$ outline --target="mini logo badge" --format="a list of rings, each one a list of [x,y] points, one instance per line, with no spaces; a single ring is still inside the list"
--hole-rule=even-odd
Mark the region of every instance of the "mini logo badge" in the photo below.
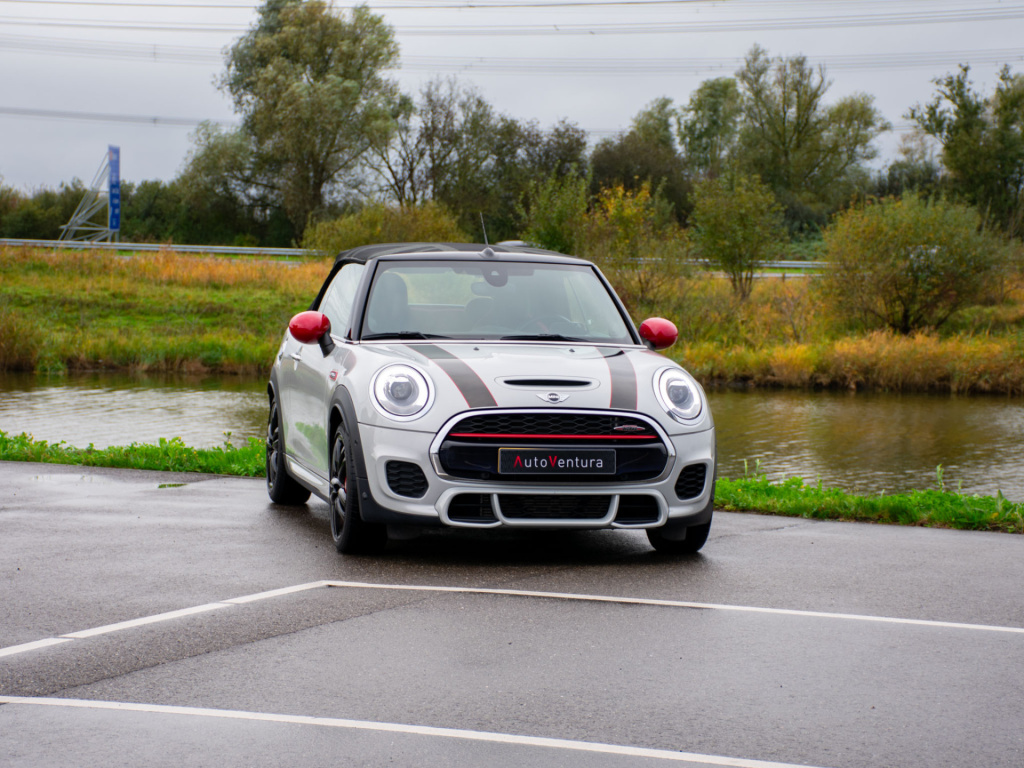
[[[544,394],[539,394],[536,396],[543,401],[552,404],[558,404],[567,400],[569,396],[554,392]]]

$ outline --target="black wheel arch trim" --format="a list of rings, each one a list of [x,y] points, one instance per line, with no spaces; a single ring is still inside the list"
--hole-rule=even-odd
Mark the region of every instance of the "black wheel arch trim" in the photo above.
[[[354,401],[349,391],[344,386],[338,386],[332,398],[328,418],[328,427],[331,428],[335,411],[339,412],[347,433],[349,446],[360,493],[360,515],[365,522],[427,526],[440,525],[440,520],[425,519],[417,515],[409,515],[392,510],[380,504],[373,496],[368,479],[368,472],[362,445]]]
[[[287,457],[287,452],[285,442],[285,437],[283,407],[279,393],[279,386],[277,379],[276,371],[272,369],[267,387],[268,403],[269,408],[272,402],[277,405],[280,422],[280,436],[281,450],[285,457]]]

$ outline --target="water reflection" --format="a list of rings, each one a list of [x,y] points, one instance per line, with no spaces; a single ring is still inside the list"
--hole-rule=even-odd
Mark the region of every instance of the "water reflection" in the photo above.
[[[999,488],[1009,499],[1024,500],[1024,403],[1002,398],[772,391],[768,392],[713,392],[709,394],[717,426],[721,476],[738,477],[744,473],[744,459],[752,472],[757,460],[771,479],[798,475],[810,481],[863,493],[891,492],[937,487],[936,467],[942,464],[946,488],[993,495]]]
[[[744,459],[752,472],[756,464],[773,479],[795,476],[862,493],[892,492],[936,487],[936,465],[943,465],[946,488],[993,495],[998,489],[1014,501],[1024,500],[1024,401],[1001,398],[765,391],[751,392],[710,392],[717,427],[721,477],[738,477],[744,474]],[[27,432],[40,439],[101,447],[179,436],[188,444],[203,447],[220,445],[229,431],[235,441],[264,434],[266,414],[265,382],[231,378],[145,378],[98,374],[49,378],[0,374],[0,429],[12,434]]]
[[[0,376],[0,429],[10,434],[29,433],[39,439],[82,447],[92,444],[98,447],[156,442],[161,438],[181,437],[187,444],[202,448],[221,445],[228,431],[236,445],[249,436],[263,437],[265,431],[266,411],[265,382],[229,377],[136,377],[124,375],[97,374],[62,377],[40,377],[6,374]]]

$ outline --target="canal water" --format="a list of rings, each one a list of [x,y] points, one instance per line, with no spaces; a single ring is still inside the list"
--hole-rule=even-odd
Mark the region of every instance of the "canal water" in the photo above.
[[[733,478],[763,472],[772,480],[798,476],[809,482],[860,493],[888,493],[937,487],[937,467],[941,465],[945,489],[992,495],[998,490],[1011,500],[1024,502],[1024,400],[1003,398],[788,391],[709,392],[717,429],[721,476]],[[29,433],[39,439],[82,447],[157,442],[160,438],[181,437],[189,446],[208,447],[264,435],[266,414],[265,382],[231,378],[143,378],[100,374],[51,378],[0,374],[0,429],[10,434]]]

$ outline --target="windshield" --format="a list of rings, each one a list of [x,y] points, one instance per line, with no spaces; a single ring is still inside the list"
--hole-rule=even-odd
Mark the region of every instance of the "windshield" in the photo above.
[[[492,263],[463,261],[397,262],[381,262],[369,295],[361,340],[389,339],[529,340],[624,344],[636,343],[613,299],[593,268],[586,266],[515,262]]]

